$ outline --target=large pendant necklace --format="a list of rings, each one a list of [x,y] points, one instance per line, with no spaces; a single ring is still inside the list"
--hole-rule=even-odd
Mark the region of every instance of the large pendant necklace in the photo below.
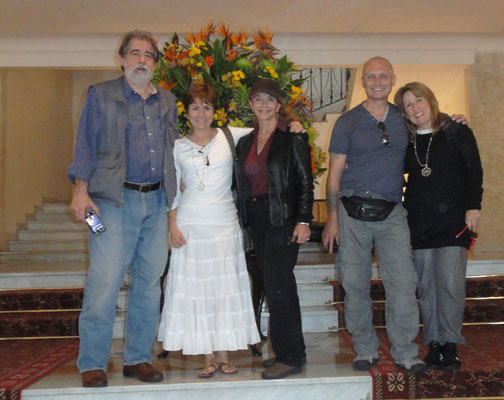
[[[414,151],[418,164],[422,167],[421,172],[422,177],[426,177],[430,176],[432,171],[430,167],[428,166],[428,162],[430,147],[432,142],[433,136],[431,135],[429,142],[427,147],[425,164],[422,164],[419,158],[417,150],[417,139],[415,135],[414,147]]]
[[[200,191],[204,191],[205,187],[204,178],[205,180],[206,166],[210,165],[208,156],[209,148],[206,146],[201,147],[197,152],[203,156],[204,165],[202,171],[202,175],[199,174],[195,164],[195,159],[200,157],[194,155],[194,147],[191,142],[191,158],[195,174],[199,181],[197,188]]]

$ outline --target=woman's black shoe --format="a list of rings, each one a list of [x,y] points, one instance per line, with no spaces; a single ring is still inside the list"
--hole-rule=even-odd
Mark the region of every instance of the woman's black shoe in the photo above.
[[[456,343],[448,342],[443,347],[443,352],[444,362],[443,360],[444,367],[457,369],[461,366],[461,362],[457,354],[457,347]]]
[[[444,363],[443,346],[437,341],[432,341],[429,345],[429,351],[424,361],[428,369],[440,369],[444,367]]]

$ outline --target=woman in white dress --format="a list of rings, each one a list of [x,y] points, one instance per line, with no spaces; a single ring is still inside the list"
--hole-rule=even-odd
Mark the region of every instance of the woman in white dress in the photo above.
[[[163,342],[163,349],[171,351],[182,350],[183,354],[193,355],[205,354],[205,363],[198,376],[204,378],[213,376],[218,369],[225,374],[234,374],[238,370],[229,362],[228,351],[243,349],[260,341],[252,305],[249,280],[243,248],[243,239],[231,190],[232,178],[232,157],[229,144],[222,130],[211,127],[216,107],[217,96],[214,90],[206,84],[193,84],[185,97],[185,107],[191,126],[190,133],[185,137],[177,140],[174,147],[174,156],[178,183],[182,179],[184,190],[178,189],[174,203],[169,213],[169,227],[172,250],[166,288],[166,295],[157,339]],[[252,129],[231,128],[235,143]]]

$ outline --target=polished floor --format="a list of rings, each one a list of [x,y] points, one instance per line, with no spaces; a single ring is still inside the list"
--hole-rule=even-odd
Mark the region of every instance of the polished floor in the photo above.
[[[122,339],[113,340],[111,358],[107,372],[109,387],[101,389],[85,389],[81,387],[81,378],[74,361],[67,363],[22,392],[23,399],[125,399],[130,398],[153,399],[171,399],[181,395],[185,399],[255,399],[259,398],[263,400],[281,398],[288,395],[289,399],[306,399],[309,394],[327,397],[329,392],[332,399],[370,399],[372,395],[372,380],[368,372],[355,372],[351,366],[354,355],[350,347],[339,334],[323,333],[307,333],[305,337],[307,348],[307,363],[302,373],[281,380],[267,381],[261,379],[262,361],[272,356],[272,351],[268,342],[262,344],[263,357],[253,356],[249,350],[230,353],[232,362],[239,369],[236,375],[226,375],[219,373],[208,379],[203,379],[196,377],[203,363],[203,356],[185,356],[178,352],[171,352],[166,360],[154,359],[153,364],[164,373],[165,381],[154,384],[147,384],[122,376]],[[155,344],[155,355],[161,351],[160,343]]]
[[[351,369],[351,365],[354,355],[348,345],[338,334],[320,333],[305,334],[307,348],[308,362],[302,374],[294,376],[290,378],[310,377],[314,378],[351,375],[357,375],[370,376],[366,373],[357,373]],[[185,356],[179,351],[170,353],[167,359],[162,360],[154,358],[153,365],[164,373],[165,377],[164,383],[199,383],[203,381],[197,375],[203,363],[203,356]],[[232,352],[229,357],[238,369],[238,373],[229,377],[219,372],[213,377],[204,381],[220,382],[251,380],[261,380],[260,374],[263,370],[262,361],[270,357],[272,353],[269,342],[264,342],[259,346],[263,353],[262,357],[253,356],[249,350]],[[69,387],[81,386],[80,376],[74,360],[57,369],[50,375],[33,385],[30,389]],[[122,376],[122,353],[123,339],[117,339],[113,341],[110,364],[107,371],[109,386],[124,385],[136,385],[140,383],[133,379],[127,379]],[[156,354],[162,350],[160,344],[156,342],[155,349]]]

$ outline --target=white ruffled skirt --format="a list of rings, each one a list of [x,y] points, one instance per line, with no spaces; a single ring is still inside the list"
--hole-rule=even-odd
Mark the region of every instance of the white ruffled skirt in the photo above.
[[[225,224],[185,224],[178,219],[178,226],[186,240],[186,245],[172,250],[169,270],[166,283],[165,300],[157,339],[163,342],[163,349],[173,351],[182,350],[184,354],[209,354],[215,351],[246,349],[248,345],[260,341],[252,305],[250,283],[243,249],[241,229],[236,221]]]

